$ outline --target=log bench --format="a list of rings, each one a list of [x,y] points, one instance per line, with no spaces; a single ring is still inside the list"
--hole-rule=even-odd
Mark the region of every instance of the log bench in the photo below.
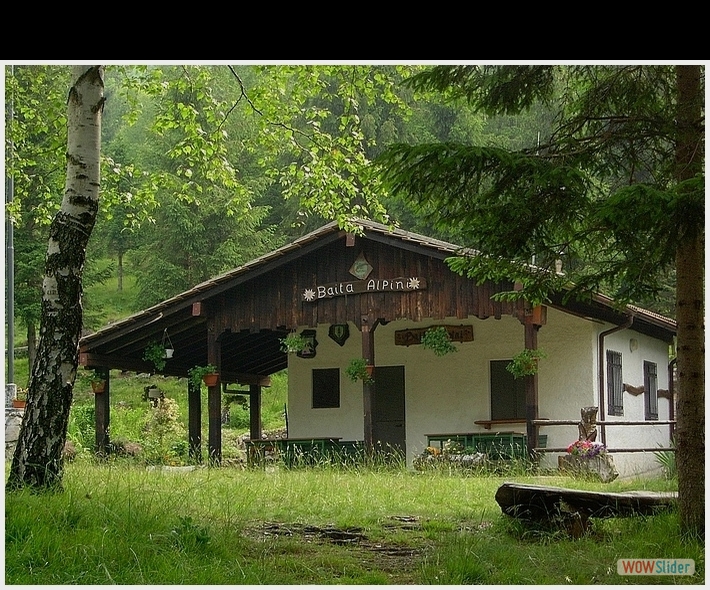
[[[677,492],[653,492],[645,491],[615,492],[600,492],[506,482],[496,491],[495,499],[505,514],[525,521],[559,525],[565,528],[574,536],[579,536],[587,531],[590,525],[589,518],[623,517],[652,514],[674,506],[677,500]]]

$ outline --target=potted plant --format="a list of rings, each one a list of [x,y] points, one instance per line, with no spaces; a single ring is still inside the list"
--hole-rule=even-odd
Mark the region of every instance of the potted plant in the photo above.
[[[586,440],[577,440],[567,447],[567,455],[558,456],[558,466],[561,471],[584,477],[592,477],[606,483],[613,481],[619,475],[612,458],[608,453],[605,445],[598,442]]]
[[[209,364],[205,366],[196,366],[189,370],[189,376],[193,384],[197,388],[199,388],[203,382],[209,387],[217,385],[219,378],[219,374],[215,365]]]
[[[361,380],[366,384],[370,384],[374,382],[372,375],[374,369],[374,365],[369,365],[367,359],[361,358],[353,358],[349,363],[345,370],[347,376],[354,382]]]
[[[534,349],[525,349],[514,356],[511,362],[505,368],[517,378],[534,375],[538,372],[538,360],[548,356],[542,350]]]
[[[164,358],[169,359],[173,358],[174,350],[174,346],[169,335],[166,327],[164,330],[162,341],[162,346],[164,350]]]
[[[25,408],[26,406],[27,394],[27,390],[25,389],[18,388],[16,393],[16,397],[12,401],[12,408]]]
[[[144,351],[143,360],[150,362],[154,365],[156,371],[161,371],[164,369],[166,362],[166,351],[163,345],[154,341],[148,345]]]
[[[452,342],[447,330],[444,326],[439,326],[430,328],[422,335],[421,342],[423,348],[432,350],[436,356],[443,356],[447,354],[459,350]]]
[[[90,379],[90,383],[93,393],[98,394],[105,392],[106,380],[101,372],[94,370],[89,378]]]
[[[305,337],[294,332],[290,332],[286,337],[280,339],[281,346],[281,350],[289,354],[297,354],[306,349],[309,344],[309,339],[305,338]]]

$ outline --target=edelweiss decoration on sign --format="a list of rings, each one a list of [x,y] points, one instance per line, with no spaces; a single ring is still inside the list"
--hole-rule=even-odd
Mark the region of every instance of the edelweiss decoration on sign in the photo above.
[[[302,293],[302,301],[307,302],[312,302],[320,299],[361,293],[391,291],[404,292],[426,289],[426,280],[418,277],[400,277],[392,279],[373,279],[358,281],[344,282],[321,285],[317,285],[312,288],[306,288]]]

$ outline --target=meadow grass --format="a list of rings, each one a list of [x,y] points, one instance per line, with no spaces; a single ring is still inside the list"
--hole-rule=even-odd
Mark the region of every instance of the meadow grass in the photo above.
[[[532,529],[502,515],[494,499],[496,489],[506,480],[592,490],[622,491],[632,489],[675,490],[675,480],[618,481],[602,484],[556,476],[532,477],[522,469],[499,476],[465,474],[440,470],[421,472],[386,463],[343,467],[319,460],[315,466],[286,469],[278,463],[262,468],[198,468],[188,472],[150,469],[141,461],[117,458],[98,463],[89,452],[93,445],[93,396],[87,383],[75,384],[69,437],[85,450],[75,462],[66,465],[62,492],[36,494],[26,490],[5,494],[5,583],[10,584],[360,584],[549,584],[704,583],[704,544],[678,538],[678,516],[672,512],[655,516],[595,521],[590,535],[575,540],[560,531]],[[141,440],[150,409],[141,398],[144,386],[155,384],[178,403],[181,424],[187,424],[187,381],[113,371],[111,386],[111,439]],[[621,577],[615,572],[618,558],[694,558],[696,576]],[[123,294],[101,286],[89,288],[97,327],[134,311],[130,301],[136,284],[126,276]],[[273,387],[263,390],[262,417],[266,431],[283,427],[287,377],[282,373],[272,376]],[[235,437],[248,431],[248,414],[234,405],[231,423],[223,427],[223,455],[233,457]],[[15,361],[15,383],[25,388],[28,375],[27,358]]]
[[[532,530],[503,515],[494,500],[495,491],[506,478],[419,472],[400,467],[369,469],[326,467],[287,469],[277,465],[263,469],[199,468],[189,471],[150,470],[118,459],[101,463],[85,460],[66,465],[63,491],[45,495],[23,491],[6,494],[6,584],[299,584],[553,584],[702,583],[704,579],[704,545],[680,541],[676,513],[644,517],[595,521],[591,534],[573,540],[561,532]],[[694,558],[697,570],[694,577],[620,577],[616,572],[617,558]],[[515,481],[591,489],[668,489],[667,481],[617,482],[608,486],[561,477],[520,476]],[[353,533],[355,538],[342,543],[325,532]]]

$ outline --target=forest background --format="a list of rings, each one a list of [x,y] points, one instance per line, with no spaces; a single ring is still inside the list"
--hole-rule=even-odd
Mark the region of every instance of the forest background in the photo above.
[[[702,336],[702,244],[704,233],[704,132],[703,71],[701,66],[538,66],[451,68],[416,77],[424,83],[399,86],[417,67],[337,66],[275,66],[219,70],[196,66],[115,68],[124,120],[138,130],[146,112],[160,148],[134,156],[135,145],[148,146],[146,135],[126,144],[86,134],[89,144],[104,144],[103,206],[106,220],[120,223],[116,238],[101,243],[104,254],[116,255],[119,286],[126,254],[134,256],[141,271],[138,301],[160,300],[226,268],[282,243],[278,223],[268,217],[277,209],[266,197],[272,189],[294,207],[298,221],[288,227],[307,229],[310,223],[336,219],[344,229],[356,229],[353,215],[388,223],[412,216],[410,228],[430,219],[410,201],[424,192],[444,201],[444,211],[428,209],[441,223],[424,232],[457,241],[458,228],[473,223],[467,244],[499,257],[477,257],[470,262],[498,274],[515,253],[521,268],[529,269],[528,260],[546,266],[569,251],[568,269],[590,271],[582,289],[599,290],[618,282],[616,294],[640,304],[663,301],[662,292],[674,285],[674,259],[677,271],[679,408],[678,457],[697,458],[703,429]],[[61,117],[45,118],[61,102],[51,100],[52,83],[61,68],[32,71],[9,68],[9,163],[13,200],[8,209],[13,228],[24,211],[30,228],[46,226],[53,213],[51,179],[62,158]],[[472,133],[462,136],[469,146],[456,145],[453,136],[427,144],[422,135],[398,135],[397,121],[416,121],[416,99],[406,89],[417,88],[420,102],[429,103],[429,91],[439,92],[456,107],[456,96],[480,107],[475,111],[506,115],[505,121],[518,130],[525,119],[511,118],[510,113],[535,114],[538,100],[559,108],[553,119],[548,110],[536,121],[538,146],[519,151],[496,136],[487,141]],[[84,319],[73,312],[81,290],[86,242],[94,226],[99,196],[77,192],[53,218],[44,293],[49,302],[71,291],[58,307],[73,326],[56,331],[77,337]],[[77,69],[77,85],[69,92],[69,114],[85,116],[98,131],[110,90],[104,95],[104,67]],[[93,177],[81,172],[69,141],[66,193],[76,192],[68,177],[72,166],[88,191],[98,192],[99,149],[94,149]],[[470,220],[466,189],[477,187],[487,204]],[[228,134],[240,107],[254,117],[242,122],[254,133]],[[681,461],[686,485],[702,476],[702,463]],[[704,495],[697,485],[691,494],[681,494],[681,507],[704,504]],[[206,243],[203,236],[219,234],[207,225],[206,213],[228,231],[216,242]],[[152,241],[125,242],[158,227],[172,229]],[[25,310],[30,355],[34,341],[32,298]],[[71,400],[71,382],[58,372],[55,386],[66,390],[66,411]],[[48,402],[32,378],[29,403]],[[80,99],[79,82],[99,99],[90,106]],[[384,149],[385,180],[370,163]],[[74,249],[64,251],[59,235],[77,234]],[[89,269],[87,276],[107,280],[109,268]],[[684,511],[700,528],[704,520],[698,508]],[[383,181],[405,196],[402,202],[387,195]],[[228,74],[232,86],[227,100],[221,98]],[[22,429],[23,441],[45,431]],[[566,242],[543,243],[572,230]],[[70,132],[91,126],[70,120]],[[47,291],[60,278],[68,287]],[[28,259],[40,257],[28,241]],[[540,124],[545,118],[553,123],[551,134]],[[588,198],[612,189],[609,199]],[[170,258],[177,243],[183,246],[176,260]],[[73,346],[64,346],[59,353],[73,355]],[[43,302],[41,325],[49,319]],[[628,182],[630,190],[612,190]],[[48,348],[39,360],[49,361]]]
[[[136,280],[135,294],[109,318],[88,289],[84,298],[86,333],[167,298],[274,249],[330,221],[348,212],[468,246],[456,229],[433,224],[412,201],[388,195],[376,176],[367,174],[368,165],[390,145],[456,142],[520,150],[550,136],[554,110],[538,105],[516,116],[489,116],[437,92],[416,93],[400,82],[427,66],[377,65],[282,65],[278,66],[174,65],[139,66],[113,65],[106,68],[106,101],[103,114],[101,210],[87,252],[84,286],[98,285],[121,292],[126,274]],[[6,207],[14,224],[16,346],[27,346],[31,363],[36,347],[48,226],[60,205],[65,179],[66,93],[70,83],[69,65],[19,65],[5,67],[7,165],[13,169],[14,198]],[[673,317],[674,277],[670,274],[661,296],[637,303]]]

